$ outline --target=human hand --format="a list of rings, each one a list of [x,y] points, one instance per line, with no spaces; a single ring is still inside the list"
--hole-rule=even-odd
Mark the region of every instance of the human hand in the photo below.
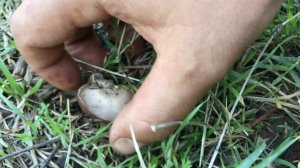
[[[153,1],[143,0],[138,1],[130,0],[125,1],[119,0],[75,0],[71,2],[64,0],[50,0],[46,1],[34,0],[26,0],[15,13],[11,21],[11,27],[18,49],[33,70],[50,83],[64,90],[72,90],[80,87],[80,74],[77,66],[70,56],[79,57],[85,61],[99,64],[103,62],[105,51],[100,42],[94,35],[90,27],[94,23],[106,20],[112,15],[133,26],[137,32],[153,45],[158,55],[155,63],[150,73],[141,87],[132,100],[123,110],[114,121],[110,134],[110,143],[115,150],[122,154],[129,154],[134,152],[130,134],[129,125],[132,124],[137,138],[141,145],[155,142],[168,137],[176,127],[169,128],[155,133],[150,129],[150,125],[183,120],[192,109],[202,95],[219,80],[233,64],[246,48],[263,30],[273,17],[280,4],[280,0],[229,0],[225,1],[219,0],[210,1],[206,0],[187,0],[183,1],[175,0]]]

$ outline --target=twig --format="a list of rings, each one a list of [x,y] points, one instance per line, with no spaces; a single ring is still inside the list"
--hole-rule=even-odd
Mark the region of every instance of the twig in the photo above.
[[[252,123],[251,123],[250,127],[254,127],[261,122],[265,120],[279,110],[278,108],[274,108],[268,111],[258,118]]]
[[[91,67],[107,73],[111,73],[110,74],[124,78],[127,78],[133,81],[141,83],[141,80],[131,77],[130,77],[126,75],[125,75],[115,72],[105,69],[95,65],[90,64],[86,62],[76,58],[73,58],[75,61]]]
[[[275,30],[270,38],[263,49],[260,53],[258,57],[250,71],[242,87],[230,112],[229,119],[230,120],[226,122],[219,139],[214,151],[208,167],[208,168],[212,168],[219,151],[219,150],[229,124],[229,122],[232,118],[233,115],[235,111],[239,101],[242,96],[243,93],[254,71],[255,71],[258,64],[264,54],[266,50],[269,46],[275,37],[277,35],[278,35],[285,25],[297,17],[300,16],[300,12],[298,13],[286,21],[276,27]]]
[[[28,147],[24,149],[22,149],[13,153],[6,155],[2,157],[0,157],[0,161],[2,161],[11,157],[16,156],[25,152],[35,149],[45,146],[49,144],[54,143],[60,141],[60,137],[56,137],[54,138],[49,140],[38,144],[34,145],[30,147]]]
[[[59,142],[52,151],[47,159],[41,166],[41,168],[46,168],[46,167],[48,164],[52,159],[55,155],[56,151],[57,152],[61,145]]]

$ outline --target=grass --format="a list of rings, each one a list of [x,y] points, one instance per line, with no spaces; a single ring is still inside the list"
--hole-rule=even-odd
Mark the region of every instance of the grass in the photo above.
[[[271,36],[276,26],[286,21],[298,13],[300,8],[299,4],[292,0],[288,0],[283,3],[281,10],[270,25],[253,45],[249,47],[241,59],[229,73],[204,97],[172,136],[164,141],[151,145],[141,150],[141,156],[147,167],[151,168],[162,167],[208,167],[214,150],[225,123],[229,123],[214,165],[218,167],[252,167],[279,167],[288,167],[295,168],[300,160],[300,144],[299,140],[300,108],[300,16],[290,21],[274,39],[264,54],[241,97],[232,120],[229,120],[230,112],[246,78],[254,64],[257,57]],[[19,4],[18,0],[10,1],[0,1],[0,108],[0,157],[53,138],[59,136],[61,140],[61,145],[48,165],[52,167],[136,167],[140,165],[138,156],[134,155],[126,157],[119,156],[114,153],[108,143],[108,133],[111,123],[105,123],[84,116],[80,111],[75,98],[54,88],[41,80],[20,60],[8,27],[7,20]],[[100,25],[95,25],[100,37],[111,51],[103,67],[108,70],[131,76],[140,80],[144,79],[155,59],[155,54],[149,45],[144,53],[133,59],[130,54],[125,52],[125,48],[130,47],[132,40],[120,39],[114,44],[105,34]],[[48,158],[52,151],[58,144],[49,144],[47,146],[26,152],[19,156],[0,161],[0,167],[29,167],[35,165],[40,165]],[[119,84],[129,86],[135,91],[139,86],[139,82],[129,82],[110,73],[104,73],[106,77],[113,79]],[[113,25],[115,31],[123,37],[124,29],[119,26],[119,22],[115,21]],[[88,76],[89,72],[83,72],[83,75]],[[133,35],[132,39],[137,37]]]

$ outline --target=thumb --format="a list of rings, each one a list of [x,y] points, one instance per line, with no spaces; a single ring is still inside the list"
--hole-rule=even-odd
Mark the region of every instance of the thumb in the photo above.
[[[159,55],[150,73],[147,77],[144,83],[131,101],[116,118],[111,129],[110,136],[110,142],[115,151],[121,154],[132,154],[135,150],[131,139],[130,128],[130,124],[132,125],[138,142],[140,146],[161,140],[169,136],[174,131],[176,127],[171,127],[155,132],[151,131],[151,125],[161,124],[173,121],[180,121],[184,119],[207,89],[214,84],[217,78],[216,75],[211,75],[209,70],[207,71],[206,65],[200,65],[199,61],[193,61],[181,56],[172,56],[172,60],[170,60],[170,56],[164,55]],[[210,80],[206,79],[210,76]]]

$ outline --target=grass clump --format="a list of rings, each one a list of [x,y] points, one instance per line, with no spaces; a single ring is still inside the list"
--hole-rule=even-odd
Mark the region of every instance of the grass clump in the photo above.
[[[252,75],[245,90],[240,98],[233,119],[229,120],[230,112],[247,76],[254,64],[257,57],[270,38],[277,25],[281,24],[296,15],[300,9],[299,4],[292,0],[288,0],[283,3],[281,10],[271,24],[254,44],[248,48],[244,55],[231,71],[204,97],[172,136],[164,141],[152,145],[142,150],[140,155],[148,168],[162,167],[176,167],[180,168],[201,167],[208,167],[213,153],[226,122],[228,122],[228,128],[223,138],[221,147],[214,163],[215,167],[264,167],[268,166],[279,167],[296,167],[299,161],[300,155],[299,129],[300,119],[299,111],[300,107],[300,75],[300,17],[291,20],[273,40],[257,65],[257,68]],[[7,21],[20,2],[19,0],[0,1],[0,112],[0,157],[51,139],[60,136],[60,142],[47,145],[24,153],[18,156],[0,161],[0,167],[20,167],[41,166],[59,145],[58,150],[48,164],[51,167],[139,167],[139,158],[135,155],[128,157],[122,157],[115,154],[108,143],[108,134],[111,123],[102,123],[95,119],[88,118],[81,113],[75,98],[50,86],[34,74],[19,57],[12,38]],[[146,50],[138,57],[133,57],[124,50],[132,45],[132,40],[117,39],[115,44],[104,34],[100,23],[95,29],[110,51],[103,67],[109,70],[122,74],[126,74],[142,81],[148,73],[155,59],[155,54],[151,46],[147,45]],[[108,78],[114,79],[117,84],[129,85],[134,91],[140,86],[139,82],[128,83],[128,81],[105,72]],[[125,28],[116,20],[113,24],[114,30],[122,36]],[[131,39],[137,38],[136,34],[133,34]],[[88,76],[89,72],[84,72],[83,76]]]

